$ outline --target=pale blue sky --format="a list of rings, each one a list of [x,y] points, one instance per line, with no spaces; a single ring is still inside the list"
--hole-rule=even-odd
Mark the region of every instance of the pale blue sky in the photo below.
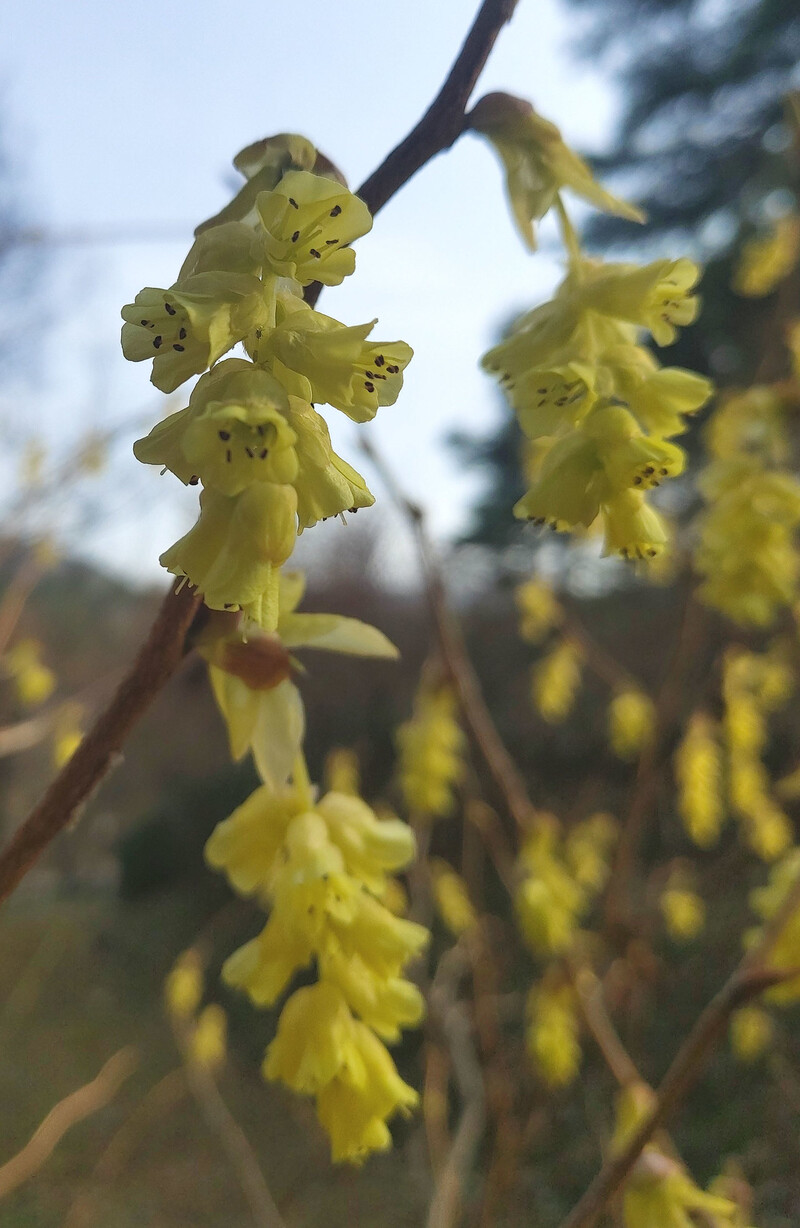
[[[474,13],[474,0],[431,0],[267,3],[244,0],[230,8],[204,0],[186,6],[104,0],[30,0],[24,5],[6,6],[0,22],[0,77],[10,111],[12,140],[41,224],[55,233],[149,231],[176,237],[166,241],[59,248],[51,279],[53,306],[37,386],[1,408],[5,419],[25,433],[40,424],[57,452],[91,425],[122,422],[151,403],[153,421],[163,412],[144,365],[126,364],[119,350],[119,308],[144,285],[170,285],[191,239],[191,228],[227,200],[230,159],[243,145],[270,133],[291,129],[305,134],[336,160],[355,187],[417,119],[443,78]],[[548,291],[559,270],[549,255],[528,256],[507,217],[500,174],[489,148],[470,136],[422,171],[380,215],[372,233],[359,243],[356,274],[339,289],[325,291],[320,308],[351,324],[379,316],[375,339],[405,338],[416,350],[401,398],[368,428],[414,494],[428,505],[436,533],[448,535],[461,525],[476,478],[461,473],[440,440],[453,428],[483,429],[496,414],[493,388],[476,364],[512,308],[530,305]],[[502,88],[528,96],[578,147],[601,150],[613,126],[615,99],[611,85],[588,65],[571,58],[575,13],[555,0],[520,0],[518,12],[497,43],[478,91]],[[105,478],[106,523],[93,531],[88,549],[95,558],[152,579],[155,558],[194,517],[197,494],[138,466],[130,454],[131,432],[115,452],[111,483]],[[339,450],[362,467],[352,443],[354,428],[331,409],[328,414]],[[66,533],[76,516],[63,518]]]

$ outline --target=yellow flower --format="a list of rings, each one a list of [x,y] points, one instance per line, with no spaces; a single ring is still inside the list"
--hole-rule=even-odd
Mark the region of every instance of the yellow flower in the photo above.
[[[188,1055],[190,1061],[210,1071],[214,1071],[222,1066],[226,1060],[227,1020],[225,1012],[219,1004],[209,1004],[203,1009],[191,1031],[188,1042]]]
[[[734,1217],[739,1213],[736,1204],[725,1198],[702,1191],[674,1160],[662,1154],[652,1147],[647,1147],[639,1158],[625,1186],[623,1196],[623,1219],[625,1228],[694,1228],[693,1212],[705,1212],[730,1224],[735,1223]]]
[[[519,633],[522,639],[531,643],[539,643],[551,629],[559,625],[563,617],[563,611],[551,587],[540,579],[530,579],[517,587],[514,594],[516,604],[520,617]]]
[[[533,251],[537,245],[532,223],[540,219],[552,206],[559,190],[566,187],[599,209],[638,222],[645,221],[644,213],[609,193],[598,184],[585,161],[565,144],[557,127],[536,113],[528,101],[497,91],[481,98],[467,117],[470,128],[488,137],[501,159],[506,171],[508,193],[515,221],[525,244]]]
[[[648,505],[641,491],[631,489],[615,494],[602,505],[605,532],[604,543],[604,554],[609,555],[614,554],[630,560],[650,560],[661,554],[667,545],[668,537],[664,520],[656,510]]]
[[[618,825],[612,815],[600,812],[591,816],[569,829],[564,846],[564,856],[566,864],[578,886],[593,895],[602,890],[609,875],[611,853],[618,837]]]
[[[359,423],[373,420],[379,407],[394,404],[402,388],[404,370],[413,356],[413,350],[404,342],[366,342],[377,320],[358,326],[346,326],[332,318],[306,308],[287,315],[268,338],[268,354],[289,369],[309,381],[312,400],[331,404]]]
[[[455,804],[454,790],[463,773],[464,736],[456,719],[457,707],[456,697],[448,687],[427,688],[424,684],[416,696],[412,718],[397,729],[396,738],[399,754],[398,776],[408,810],[424,816],[445,817],[451,813]]]
[[[265,264],[278,276],[293,278],[303,286],[317,280],[326,285],[339,285],[355,268],[355,254],[348,244],[370,231],[372,218],[366,205],[337,181],[302,170],[287,172],[272,190],[257,195],[256,206],[262,228]]]
[[[194,1016],[203,995],[203,981],[202,964],[196,950],[190,948],[179,957],[166,979],[164,987],[165,999],[169,1013],[178,1020],[186,1020]]]
[[[268,630],[274,629],[277,621],[277,590],[279,569],[293,551],[296,537],[297,496],[292,486],[258,482],[234,497],[225,496],[212,489],[204,490],[200,499],[200,518],[188,533],[160,556],[160,563],[173,574],[186,577],[211,609],[243,609],[248,616]]]
[[[440,917],[450,932],[457,937],[471,929],[477,922],[477,914],[470,898],[466,882],[446,862],[439,858],[432,858],[429,863],[432,877],[435,904]]]
[[[754,1062],[768,1047],[773,1037],[773,1024],[771,1016],[759,1006],[749,1005],[739,1009],[731,1016],[730,1027],[731,1046],[735,1055],[742,1061],[747,1063]]]
[[[574,989],[559,976],[548,976],[530,990],[527,1000],[528,1025],[526,1032],[526,1049],[536,1068],[546,1083],[552,1087],[565,1087],[574,1081],[579,1071],[582,1055],[579,1037],[580,1028]]]
[[[205,371],[247,334],[254,326],[262,309],[262,289],[260,281],[247,273],[203,272],[194,275],[168,289],[145,288],[136,297],[134,303],[123,306],[122,346],[125,357],[131,361],[153,360],[151,382],[163,392],[172,392],[191,376]]]
[[[264,1074],[268,1079],[281,1080],[298,1092],[313,1094],[326,1086],[348,1062],[357,1064],[359,1060],[354,1041],[354,1021],[340,990],[329,982],[321,981],[314,985],[298,990],[288,999],[279,1019],[277,1035],[268,1048],[264,1064]]]
[[[327,754],[325,759],[324,776],[326,788],[333,792],[358,797],[360,781],[360,772],[358,756],[354,750],[344,747],[333,747]]]
[[[650,351],[643,347],[628,344],[613,346],[602,353],[600,360],[603,370],[609,373],[611,383],[606,393],[624,401],[643,427],[663,439],[684,432],[688,426],[683,416],[694,413],[708,401],[714,391],[711,381],[691,371],[680,368],[660,368]]]
[[[685,326],[695,321],[699,308],[699,300],[690,294],[700,275],[698,266],[686,257],[675,260],[658,260],[646,265],[585,262],[585,280],[575,288],[574,293],[583,307],[647,328],[658,345],[663,346],[673,343],[677,337],[677,326]]]
[[[704,902],[694,891],[676,881],[667,885],[660,898],[659,904],[670,937],[678,943],[690,942],[701,933],[705,925],[706,911]]]
[[[800,875],[800,849],[793,847],[772,867],[767,885],[752,892],[750,898],[751,907],[762,920],[768,922],[781,906]],[[800,967],[800,910],[796,910],[788,919],[772,949],[769,961],[770,966],[780,970],[788,970]],[[763,1000],[784,1005],[797,1001],[800,996],[800,977],[795,977],[766,991]],[[744,936],[746,945],[751,945],[760,937],[760,929],[754,929]]]
[[[415,984],[397,975],[380,976],[357,954],[346,955],[332,943],[318,956],[321,980],[337,985],[350,1009],[369,1027],[388,1042],[397,1042],[401,1035],[401,1029],[416,1026],[424,1016],[424,998]]]
[[[205,858],[214,869],[223,870],[238,893],[245,895],[265,892],[269,888],[274,867],[291,821],[305,810],[308,801],[300,791],[291,787],[276,793],[271,786],[263,785],[250,795],[230,816],[215,828],[205,847]]]
[[[536,828],[523,845],[518,868],[520,880],[514,899],[520,930],[534,954],[548,956],[561,954],[571,945],[576,933],[581,915],[587,903],[586,894],[571,873],[561,854],[559,828],[556,820],[540,815]]]
[[[4,663],[13,680],[18,699],[25,707],[36,707],[45,702],[52,694],[57,684],[57,680],[54,672],[41,661],[43,647],[38,641],[31,639],[24,639],[16,642],[7,655]]]
[[[612,698],[609,708],[609,727],[611,744],[615,754],[624,759],[631,758],[637,755],[652,737],[654,726],[655,712],[652,700],[641,691],[631,689],[619,693]]]
[[[539,713],[548,723],[555,724],[564,721],[572,709],[581,679],[582,652],[578,646],[569,640],[563,640],[535,666],[532,677],[532,696],[534,705]]]
[[[787,214],[777,220],[766,233],[752,238],[743,245],[733,282],[733,290],[742,296],[757,298],[770,294],[793,270],[800,255],[800,218],[795,214]]]
[[[678,807],[687,832],[696,845],[707,849],[717,842],[724,818],[722,791],[722,772],[721,753],[716,726],[706,714],[697,711],[691,717],[675,756],[675,770],[678,787]]]
[[[310,141],[298,134],[280,133],[248,145],[233,158],[233,165],[247,180],[232,200],[216,215],[197,226],[195,233],[199,236],[213,229],[220,230],[232,222],[245,223],[252,240],[252,227],[257,221],[256,198],[261,191],[272,191],[285,173],[294,170],[313,170],[321,156]]]

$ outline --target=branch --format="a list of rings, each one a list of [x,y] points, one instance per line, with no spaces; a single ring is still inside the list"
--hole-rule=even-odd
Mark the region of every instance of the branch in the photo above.
[[[780,970],[768,967],[769,958],[785,926],[800,906],[800,875],[798,875],[780,907],[762,930],[759,940],[745,955],[722,988],[703,1011],[670,1066],[659,1088],[655,1105],[625,1149],[606,1164],[560,1228],[594,1228],[611,1199],[624,1183],[645,1146],[681,1103],[699,1078],[711,1050],[724,1031],[732,1013],[742,1005],[773,986],[798,976],[798,968]]]
[[[405,496],[391,472],[371,441],[362,438],[360,445],[379,473],[391,497],[410,523],[423,569],[426,591],[444,663],[455,688],[466,726],[505,802],[507,809],[521,831],[529,831],[536,814],[524,780],[498,733],[481,691],[480,684],[465,649],[460,629],[448,606],[441,573],[427,531],[422,510]]]
[[[440,91],[416,126],[387,156],[356,192],[374,215],[432,158],[452,146],[465,129],[465,112],[467,103],[502,28],[512,17],[519,0],[483,0],[469,33]],[[321,283],[314,283],[307,288],[304,297],[312,307],[316,302],[322,289]]]
[[[0,856],[0,901],[6,899],[56,835],[68,825],[80,807],[91,795],[113,764],[131,730],[181,662],[185,635],[202,600],[185,585],[179,590],[170,589],[152,626],[148,637],[132,667],[72,757],[52,782],[42,800],[18,829]]]
[[[0,902],[7,897],[53,839],[67,825],[79,807],[98,786],[131,729],[172,674],[182,656],[186,634],[201,601],[185,589],[178,593],[170,591],[140,654],[106,710],[98,718],[79,748],[0,856]],[[519,0],[484,0],[457,58],[443,86],[423,118],[358,190],[374,215],[423,165],[439,152],[451,146],[463,129],[466,104],[498,35],[511,16]],[[322,288],[315,283],[307,288],[306,299],[313,306]]]
[[[114,1097],[135,1068],[138,1058],[135,1049],[124,1048],[111,1057],[92,1081],[79,1088],[57,1103],[49,1112],[24,1148],[0,1168],[0,1199],[7,1196],[36,1173],[47,1161],[58,1143],[69,1128],[107,1105]]]

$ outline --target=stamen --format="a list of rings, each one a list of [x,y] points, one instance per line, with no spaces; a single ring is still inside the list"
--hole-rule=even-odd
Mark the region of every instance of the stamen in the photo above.
[[[176,313],[176,309],[167,302],[165,302],[165,310],[170,316],[174,316]]]
[[[329,217],[334,218],[340,215],[342,211],[342,207],[337,204],[330,212]]]

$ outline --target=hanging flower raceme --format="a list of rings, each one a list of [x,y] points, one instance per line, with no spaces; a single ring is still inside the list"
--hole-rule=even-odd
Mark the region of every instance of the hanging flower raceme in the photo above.
[[[781,907],[800,877],[800,848],[793,847],[772,867],[767,885],[752,892],[750,898],[751,907],[762,920],[768,923]],[[776,942],[772,946],[769,957],[769,966],[782,971],[800,968],[800,910],[795,909],[782,927]],[[764,995],[764,1000],[783,1005],[796,1002],[800,997],[800,976],[795,976],[767,990]],[[749,947],[759,940],[761,932],[760,926],[745,934],[745,944]]]
[[[580,1043],[580,1028],[575,989],[565,980],[561,969],[554,967],[548,971],[540,983],[533,986],[528,995],[526,1006],[528,1021],[526,1031],[526,1049],[538,1073],[551,1088],[564,1087],[573,1082],[579,1071],[582,1054]]]
[[[355,269],[353,241],[368,232],[373,221],[365,204],[345,187],[334,168],[303,137],[284,134],[244,149],[234,162],[249,180],[230,207],[202,226],[173,286],[168,289],[146,288],[123,311],[122,351],[133,361],[153,359],[152,381],[164,391],[173,391],[193,375],[202,375],[185,407],[158,424],[134,449],[139,460],[168,469],[186,484],[201,484],[200,517],[195,526],[160,557],[171,573],[187,580],[213,610],[243,610],[249,620],[272,632],[276,626],[279,569],[291,554],[298,534],[318,521],[371,505],[374,500],[359,473],[332,450],[327,424],[312,404],[327,402],[361,423],[374,417],[379,407],[395,403],[412,350],[403,342],[375,342],[366,340],[375,322],[351,328],[313,310],[302,299],[303,288],[315,281],[336,286]],[[249,358],[222,358],[241,341]]]
[[[709,848],[718,840],[724,818],[722,767],[722,754],[716,725],[704,712],[695,712],[691,717],[675,755],[675,774],[678,787],[678,808],[687,833],[699,848]]]
[[[521,933],[535,955],[548,957],[563,953],[571,946],[590,898],[586,890],[577,880],[565,859],[558,820],[553,815],[538,815],[535,828],[524,842],[517,865],[519,882],[514,901]]]
[[[544,658],[534,666],[532,674],[532,699],[535,708],[548,723],[555,724],[564,721],[572,710],[580,683],[583,655],[579,646],[571,640],[563,639]]]
[[[464,771],[464,735],[457,720],[458,704],[453,692],[448,685],[430,685],[424,681],[417,694],[411,719],[398,728],[396,738],[399,752],[398,779],[408,811],[421,817],[436,818],[449,816],[455,805],[455,789]]]
[[[668,934],[676,943],[687,943],[693,941],[702,931],[705,925],[706,915],[705,903],[693,887],[690,875],[684,870],[678,869],[671,873],[659,898],[659,907],[663,917]]]
[[[577,884],[593,898],[605,887],[611,868],[611,856],[619,835],[618,824],[612,815],[599,811],[571,827],[566,836],[563,849],[564,859]]]
[[[770,625],[781,608],[792,604],[800,594],[800,555],[796,540],[800,517],[800,483],[789,465],[790,451],[784,398],[777,389],[759,386],[727,398],[715,411],[706,434],[711,460],[701,475],[699,485],[707,506],[698,521],[698,539],[694,562],[704,581],[699,591],[702,598],[741,625],[763,627]]]
[[[643,266],[599,262],[584,258],[557,191],[562,184],[572,186],[600,206],[630,217],[636,214],[586,179],[583,190],[555,167],[567,165],[557,158],[546,175],[537,167],[533,177],[549,187],[533,201],[515,182],[515,209],[525,237],[531,239],[530,219],[556,203],[569,254],[568,271],[553,299],[516,320],[507,337],[484,356],[483,367],[498,376],[527,438],[536,445],[532,487],[513,509],[516,516],[556,530],[584,531],[600,519],[605,531],[605,552],[631,559],[652,559],[663,551],[669,538],[665,523],[646,500],[645,493],[683,470],[685,455],[669,438],[686,430],[685,417],[703,406],[712,392],[709,380],[679,368],[661,368],[651,353],[637,342],[645,329],[659,346],[668,345],[677,339],[677,329],[694,321],[700,304],[693,292],[700,271],[690,259],[659,260]],[[527,113],[517,105],[502,120],[512,131]],[[491,125],[494,105],[489,97],[484,118],[477,107],[479,123]],[[535,115],[525,118],[525,127],[541,122]]]
[[[777,644],[770,653],[758,654],[741,651],[728,651],[723,664],[723,697],[725,704],[724,725],[728,751],[729,791],[732,809],[741,821],[744,837],[751,848],[765,860],[770,861],[784,853],[791,843],[792,831],[789,819],[773,796],[770,778],[762,759],[767,740],[767,719],[770,712],[786,703],[795,688],[794,676]]]
[[[531,579],[519,585],[516,589],[514,595],[519,617],[519,635],[526,642],[536,644],[542,641],[550,630],[558,626],[563,621],[563,610],[551,587],[540,579]]]
[[[281,1080],[300,1093],[315,1095],[319,1119],[331,1138],[333,1159],[359,1162],[372,1151],[385,1149],[392,1142],[386,1119],[415,1105],[416,1093],[401,1080],[382,1040],[397,1041],[402,1028],[418,1024],[424,1007],[418,989],[403,977],[403,966],[421,952],[429,936],[422,926],[394,915],[381,901],[391,874],[408,864],[414,853],[413,832],[400,820],[380,820],[360,798],[330,792],[317,802],[298,761],[293,784],[277,793],[265,784],[213,832],[205,851],[211,865],[225,872],[235,889],[271,907],[266,929],[229,958],[222,972],[227,983],[248,993],[257,1006],[271,1006],[285,991],[294,973],[316,962],[317,983],[296,991],[286,1002],[263,1066],[266,1077]]]

